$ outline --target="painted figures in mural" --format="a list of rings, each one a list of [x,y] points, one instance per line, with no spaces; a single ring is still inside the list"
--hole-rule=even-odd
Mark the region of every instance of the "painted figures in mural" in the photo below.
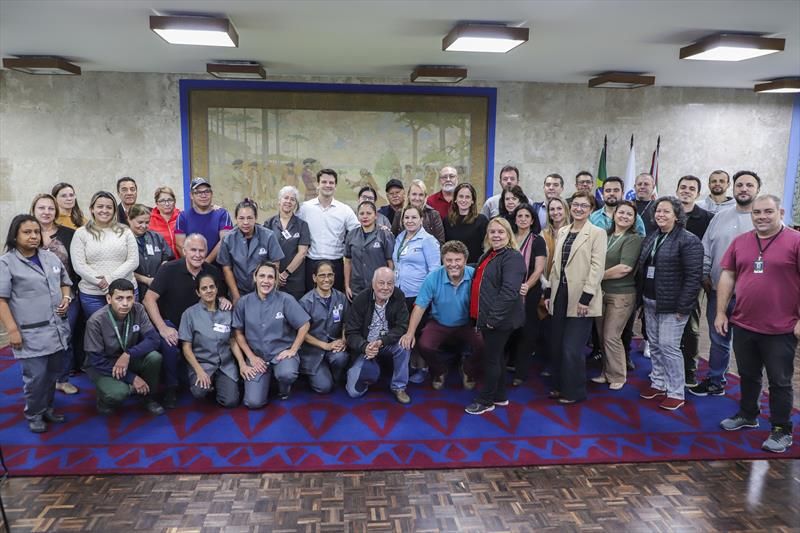
[[[404,113],[361,111],[344,111],[211,108],[208,115],[208,147],[209,177],[212,182],[226,184],[218,193],[223,204],[231,204],[243,197],[255,199],[265,209],[277,209],[277,192],[285,185],[297,186],[303,201],[315,197],[317,193],[316,173],[323,168],[336,168],[343,185],[338,193],[343,201],[355,206],[358,189],[367,186],[380,191],[390,179],[399,179],[408,187],[413,180],[422,180],[431,191],[438,186],[438,169],[445,165],[454,166],[461,177],[474,178],[473,183],[481,184],[485,178],[481,175],[471,176],[470,153],[470,118],[469,114],[412,112]]]

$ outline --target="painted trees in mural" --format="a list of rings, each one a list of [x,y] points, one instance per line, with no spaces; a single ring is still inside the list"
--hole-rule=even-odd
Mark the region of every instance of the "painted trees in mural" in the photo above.
[[[438,169],[445,165],[455,166],[464,177],[469,175],[470,149],[470,118],[468,114],[445,113],[237,108],[210,108],[208,115],[208,140],[209,178],[215,185],[215,193],[224,205],[233,205],[246,196],[258,202],[265,217],[277,209],[277,192],[284,184],[299,188],[301,200],[316,197],[316,173],[322,168],[334,168],[339,174],[338,198],[355,205],[357,190],[366,184],[381,192],[389,179],[400,179],[407,184],[414,179],[423,179],[431,192],[438,188]]]

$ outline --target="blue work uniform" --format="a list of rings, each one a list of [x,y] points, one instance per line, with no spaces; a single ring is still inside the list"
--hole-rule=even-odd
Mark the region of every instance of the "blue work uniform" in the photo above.
[[[279,215],[275,215],[263,224],[273,231],[284,254],[279,266],[281,272],[285,271],[298,252],[298,246],[310,246],[311,242],[310,230],[307,223],[298,217],[293,215],[289,221],[286,229],[282,226]],[[289,293],[298,300],[305,294],[306,261],[304,259],[294,272],[290,273],[286,283],[280,290]]]
[[[258,265],[264,261],[278,262],[285,256],[274,234],[271,230],[256,224],[252,238],[247,239],[240,229],[236,228],[225,236],[220,247],[217,262],[223,267],[230,267],[233,272],[237,288],[242,296],[251,292],[255,289],[253,275]]]
[[[367,234],[361,228],[348,232],[345,243],[344,257],[349,259],[351,268],[349,286],[354,296],[366,288],[371,286],[373,275],[376,269],[386,266],[391,259],[395,244],[395,240],[391,232],[376,228]]]
[[[310,328],[308,334],[323,342],[330,342],[343,338],[343,327],[348,307],[346,295],[333,288],[329,298],[324,298],[315,290],[309,291],[299,302],[301,306],[310,317]],[[346,347],[342,352],[327,351],[306,342],[300,348],[300,372],[309,376],[312,388],[315,392],[324,393],[329,392],[336,381],[341,381],[349,359]]]

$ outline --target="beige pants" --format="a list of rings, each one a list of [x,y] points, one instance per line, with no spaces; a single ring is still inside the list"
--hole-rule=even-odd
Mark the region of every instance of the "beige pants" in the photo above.
[[[602,337],[604,349],[603,368],[603,375],[609,383],[625,383],[627,373],[625,352],[621,336],[627,322],[634,308],[636,295],[632,293],[628,294],[617,294],[603,293],[603,315],[596,319],[598,331]]]

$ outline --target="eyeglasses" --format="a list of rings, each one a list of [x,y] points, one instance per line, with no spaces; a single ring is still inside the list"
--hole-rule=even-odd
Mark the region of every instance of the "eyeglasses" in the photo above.
[[[213,194],[211,189],[205,189],[203,190],[197,191],[193,191],[193,194],[200,196],[204,196]]]
[[[173,204],[175,203],[175,199],[169,198],[165,198],[157,200],[157,203],[162,204]]]
[[[590,209],[592,205],[588,204],[576,203],[572,203],[572,207],[579,210],[583,210]]]

